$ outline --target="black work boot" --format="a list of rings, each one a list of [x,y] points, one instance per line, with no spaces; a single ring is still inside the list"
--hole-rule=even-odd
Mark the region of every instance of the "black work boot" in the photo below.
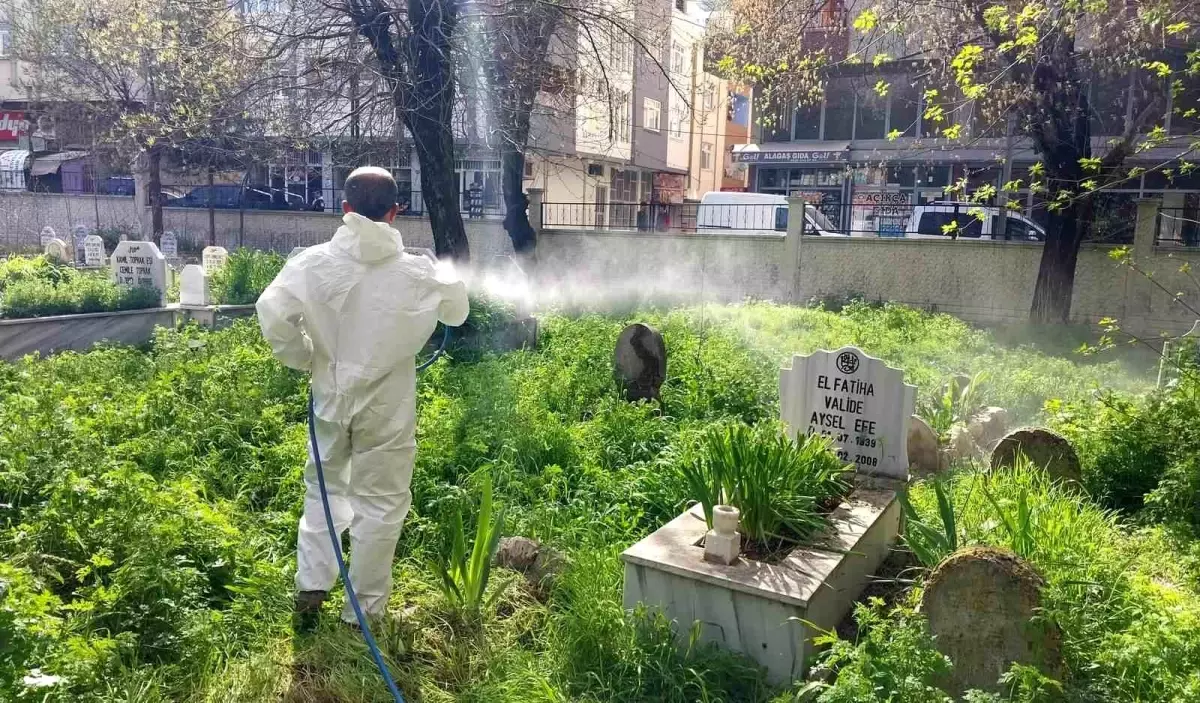
[[[300,591],[295,595],[293,623],[295,631],[301,633],[310,633],[316,629],[318,619],[321,607],[328,596],[328,591]]]

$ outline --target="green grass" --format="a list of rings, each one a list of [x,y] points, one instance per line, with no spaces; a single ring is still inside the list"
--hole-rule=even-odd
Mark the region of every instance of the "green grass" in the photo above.
[[[704,646],[674,647],[665,623],[625,615],[621,605],[621,550],[679,513],[689,495],[679,467],[699,452],[710,426],[777,419],[777,368],[788,352],[853,343],[902,367],[924,390],[933,391],[953,372],[994,368],[992,379],[1021,378],[985,388],[985,401],[1037,412],[1046,397],[1082,398],[1102,378],[1133,388],[1137,381],[1116,363],[1083,365],[1028,348],[1007,349],[952,318],[892,308],[852,307],[841,314],[757,304],[744,307],[715,306],[623,316],[545,317],[539,350],[436,363],[419,379],[419,443],[413,507],[398,549],[395,593],[378,636],[409,697],[429,701],[790,701],[787,692],[767,688],[759,671],[742,659]],[[278,366],[250,320],[220,332],[162,332],[148,351],[114,348],[0,365],[0,579],[9,584],[0,606],[0,700],[93,701],[385,701],[387,696],[357,635],[335,622],[342,594],[335,591],[320,632],[294,637],[290,625],[291,575],[305,451],[305,377]],[[447,557],[452,517],[462,510],[468,533],[476,530],[474,510],[485,474],[493,480],[495,505],[506,512],[506,534],[524,534],[558,547],[571,561],[543,602],[504,572],[491,575],[489,592],[508,584],[476,623],[447,603],[427,563]],[[1071,578],[1109,578],[1114,560],[1135,558],[1146,565],[1124,593],[1177,594],[1188,613],[1198,553],[1189,534],[1160,528],[1125,536],[1112,515],[1095,514],[1083,525],[1118,537],[1089,552],[1066,540],[1046,557],[1080,564],[1055,582],[1067,593],[1091,593]],[[612,346],[621,327],[637,318],[663,331],[670,356],[662,407],[622,403],[610,374]],[[1104,628],[1084,631],[1092,640],[1178,626],[1179,620],[1130,619],[1131,595]],[[1080,636],[1074,660],[1122,672],[1109,654],[1141,664],[1138,641],[1099,648]],[[32,667],[65,678],[56,687],[26,692],[20,682]],[[1147,673],[1125,673],[1136,685],[1165,670],[1148,666]],[[962,529],[982,530],[991,523],[963,518]]]

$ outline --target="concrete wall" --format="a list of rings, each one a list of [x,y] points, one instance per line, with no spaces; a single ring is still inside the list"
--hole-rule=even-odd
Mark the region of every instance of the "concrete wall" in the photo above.
[[[942,311],[981,323],[1027,320],[1042,247],[1039,243],[814,237],[769,234],[712,236],[698,234],[554,229],[541,232],[538,255],[542,293],[563,302],[664,299],[738,301],[746,298],[803,301],[830,296],[861,295],[870,300],[889,300]],[[1199,316],[1171,300],[1176,292],[1194,309],[1200,310],[1200,287],[1192,275],[1179,272],[1184,263],[1200,269],[1200,250],[1155,245],[1156,203],[1146,200],[1139,207],[1134,255],[1139,267],[1154,274],[1152,280],[1112,261],[1109,246],[1085,245],[1079,254],[1073,302],[1073,318],[1082,323],[1115,316],[1125,329],[1142,334],[1187,331]],[[136,234],[138,216],[131,198],[0,193],[0,249],[36,248],[41,227],[49,225],[65,235],[75,223],[94,228],[96,207],[103,227],[122,226]],[[340,223],[333,214],[294,212],[246,212],[244,245],[281,251],[326,241]],[[499,220],[467,221],[467,231],[476,265],[489,266],[513,251]],[[207,235],[207,211],[169,208],[166,227],[202,243]],[[432,247],[428,220],[402,217],[396,224],[409,246]],[[238,244],[238,212],[217,212],[218,241],[231,249]]]

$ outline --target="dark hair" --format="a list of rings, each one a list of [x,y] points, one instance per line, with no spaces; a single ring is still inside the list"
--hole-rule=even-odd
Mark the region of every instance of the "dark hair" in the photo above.
[[[346,179],[343,190],[345,200],[349,205],[351,210],[374,221],[381,221],[396,204],[398,199],[398,187],[392,175],[386,170],[376,167],[361,167],[354,170]]]

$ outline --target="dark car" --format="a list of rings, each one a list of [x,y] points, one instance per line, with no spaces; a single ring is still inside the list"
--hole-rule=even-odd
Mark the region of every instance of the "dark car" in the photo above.
[[[253,188],[244,188],[239,185],[198,186],[181,197],[167,199],[166,206],[174,207],[207,208],[209,204],[210,192],[212,196],[212,206],[217,209],[239,209],[244,201],[245,209],[280,209],[274,204],[270,194]]]

